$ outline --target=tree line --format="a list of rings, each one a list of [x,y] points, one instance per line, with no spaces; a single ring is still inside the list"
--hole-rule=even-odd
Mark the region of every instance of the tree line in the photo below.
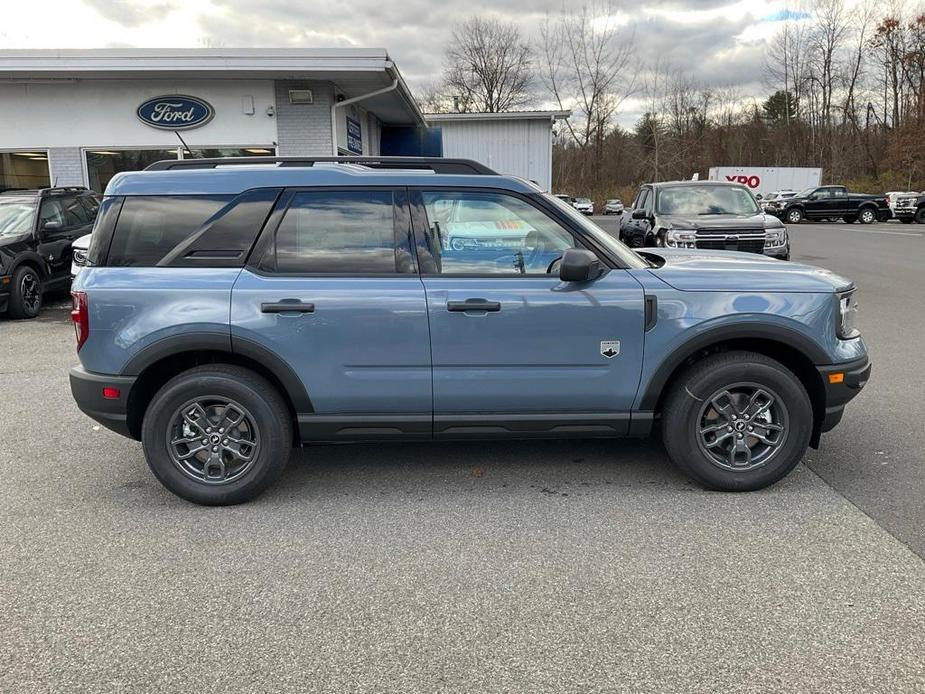
[[[587,5],[548,15],[534,36],[527,36],[516,23],[475,16],[452,31],[441,79],[422,92],[421,104],[426,112],[466,111],[491,112],[550,107],[573,110],[572,118],[557,125],[553,163],[554,190],[587,195],[599,200],[616,196],[626,199],[640,182],[705,176],[711,165],[823,167],[824,180],[874,192],[925,189],[925,6],[913,9],[866,0],[812,0],[782,13],[778,30],[764,47],[764,97],[745,96],[737,86],[706,86],[665,58],[646,64],[638,56],[632,29],[619,22],[617,9],[608,3]],[[642,114],[632,126],[620,125],[617,119],[629,102]]]

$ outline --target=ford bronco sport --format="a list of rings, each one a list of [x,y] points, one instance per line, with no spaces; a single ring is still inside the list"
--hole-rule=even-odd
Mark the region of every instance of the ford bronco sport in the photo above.
[[[87,265],[73,284],[73,314],[80,365],[70,371],[71,390],[81,410],[112,430],[141,441],[151,472],[173,493],[202,504],[231,504],[251,499],[280,475],[293,444],[323,441],[537,437],[641,437],[659,428],[671,460],[707,488],[756,490],[783,478],[841,417],[844,406],[866,383],[870,369],[866,347],[857,330],[853,284],[825,270],[744,253],[674,248],[628,249],[564,202],[525,181],[497,174],[474,162],[438,159],[353,158],[300,160],[264,159],[163,161],[142,172],[119,174],[109,183],[92,236]],[[453,244],[454,224],[497,229],[499,243]]]
[[[33,318],[39,314],[44,292],[56,290],[66,290],[70,281],[71,245],[75,239],[88,233],[96,217],[99,201],[92,191],[77,186],[26,190],[10,189],[0,193],[0,313],[7,311],[11,318]]]

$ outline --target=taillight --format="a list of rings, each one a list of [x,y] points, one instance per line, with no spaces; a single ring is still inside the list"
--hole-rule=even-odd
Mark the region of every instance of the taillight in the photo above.
[[[81,291],[71,291],[72,303],[71,318],[74,324],[77,344],[77,350],[79,351],[89,336],[89,324],[88,301],[86,293]]]

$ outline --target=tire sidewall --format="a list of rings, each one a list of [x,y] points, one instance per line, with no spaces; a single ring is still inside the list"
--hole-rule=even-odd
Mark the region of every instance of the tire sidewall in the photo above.
[[[291,442],[287,437],[289,427],[278,421],[278,412],[261,392],[225,374],[197,374],[186,378],[182,375],[169,382],[154,396],[145,415],[142,430],[142,441],[146,460],[151,471],[164,486],[176,495],[195,503],[210,505],[229,505],[247,501],[262,492],[284,468],[290,454]],[[238,479],[224,485],[209,485],[196,481],[178,469],[171,459],[168,451],[167,433],[177,409],[193,398],[209,396],[226,397],[239,403],[249,411],[259,432],[260,446],[257,457],[250,469]]]
[[[40,275],[33,268],[26,266],[22,266],[15,271],[13,279],[13,285],[10,298],[10,305],[8,311],[12,317],[29,319],[37,317],[41,310],[43,294],[42,280]],[[30,275],[33,276],[39,287],[39,299],[34,311],[24,303],[24,297],[22,293],[22,284],[25,278]]]
[[[787,222],[792,224],[796,224],[801,222],[803,217],[802,211],[797,208],[788,211],[786,216],[787,218]]]
[[[763,488],[785,477],[801,460],[808,446],[812,431],[813,416],[811,404],[805,390],[795,377],[784,369],[761,362],[742,362],[734,364],[725,364],[698,374],[684,385],[693,397],[685,396],[680,407],[680,421],[669,424],[683,427],[680,436],[675,436],[669,452],[685,471],[708,487],[733,491],[748,491]],[[701,451],[698,438],[700,412],[704,400],[723,387],[739,382],[753,382],[773,390],[783,401],[788,411],[789,427],[783,446],[769,462],[753,470],[734,472],[718,467]]]
[[[876,221],[876,213],[872,210],[868,208],[860,212],[858,217],[859,221],[863,224],[870,224]]]

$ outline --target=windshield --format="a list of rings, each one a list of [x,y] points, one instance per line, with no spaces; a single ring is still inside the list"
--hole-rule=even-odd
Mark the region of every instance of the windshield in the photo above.
[[[33,228],[36,208],[35,199],[20,197],[0,197],[0,236],[15,236],[30,233]]]
[[[583,204],[587,204],[591,202],[592,201],[588,198],[578,198],[577,197],[576,202]]]
[[[544,192],[543,197],[551,203],[599,243],[619,258],[624,265],[629,268],[641,268],[650,267],[649,263],[644,260],[633,251],[591,221],[573,207],[555,196]]]
[[[757,204],[751,193],[742,186],[712,185],[669,186],[660,191],[657,200],[656,211],[661,214],[691,216],[704,215],[752,215],[760,213]]]

